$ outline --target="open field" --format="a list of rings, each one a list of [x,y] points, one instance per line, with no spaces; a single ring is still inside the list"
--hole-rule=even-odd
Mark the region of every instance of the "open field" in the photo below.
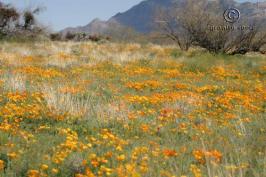
[[[221,176],[232,177],[261,177],[266,175],[266,56],[254,54],[232,56],[220,55],[213,55],[197,49],[187,52],[183,52],[171,46],[164,46],[131,44],[61,43],[42,42],[33,44],[1,43],[0,48],[0,177],[37,177],[41,176],[58,177],[90,177],[94,176],[143,177],[182,177]]]

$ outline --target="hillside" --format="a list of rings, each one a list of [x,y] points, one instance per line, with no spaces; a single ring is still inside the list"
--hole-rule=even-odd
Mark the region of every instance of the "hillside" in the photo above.
[[[172,46],[147,45],[118,43],[63,42],[9,43],[5,42],[0,45],[0,152],[0,177],[7,177],[114,177],[181,177],[220,176],[236,177],[265,176],[266,152],[265,140],[266,136],[265,106],[266,94],[265,84],[266,76],[266,56],[255,54],[240,56],[215,55],[196,49],[187,52],[183,52]]]

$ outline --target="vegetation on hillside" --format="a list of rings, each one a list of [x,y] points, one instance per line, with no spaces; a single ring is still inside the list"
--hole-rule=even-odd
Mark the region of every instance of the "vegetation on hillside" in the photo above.
[[[266,106],[266,69],[265,56],[257,54],[242,56],[213,55],[204,51],[195,49],[184,52],[171,46],[163,47],[155,45],[79,43],[40,42],[33,44],[2,43],[0,49],[0,176],[7,177],[19,176],[36,177],[70,177],[117,176],[121,177],[160,176],[164,177],[183,176],[226,176],[239,177],[262,176],[266,174],[266,146],[265,142],[266,132],[265,110]]]

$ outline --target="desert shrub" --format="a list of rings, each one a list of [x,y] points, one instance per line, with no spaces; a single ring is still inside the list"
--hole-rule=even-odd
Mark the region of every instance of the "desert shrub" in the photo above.
[[[91,35],[87,38],[89,38],[89,40],[96,42],[97,42],[101,40],[101,37],[97,35]]]
[[[65,36],[65,39],[68,40],[73,40],[75,38],[75,34],[70,32],[67,32]]]
[[[62,37],[60,33],[51,33],[50,35],[50,39],[53,41],[58,41],[62,39]]]
[[[35,15],[41,11],[41,9],[37,8],[33,10],[27,10],[23,12],[20,12],[15,8],[10,5],[6,5],[6,4],[0,2],[0,39],[13,39],[18,38],[18,39],[22,38],[23,40],[29,38],[27,39],[31,39],[35,38],[40,35],[44,34],[44,30],[39,26],[36,23]]]
[[[2,36],[2,37],[6,35],[11,31],[13,30],[14,25],[18,23],[19,15],[19,14],[16,9],[12,7],[9,5],[4,5],[4,4],[0,2],[0,36]]]
[[[26,29],[30,29],[35,23],[35,19],[34,15],[31,11],[28,11],[24,12],[23,16],[24,22],[24,26],[22,26]]]
[[[110,41],[112,37],[95,34],[91,35],[92,34],[82,33],[77,33],[69,31],[65,33],[54,33],[50,34],[50,39],[53,41],[90,41],[94,42],[105,41]]]

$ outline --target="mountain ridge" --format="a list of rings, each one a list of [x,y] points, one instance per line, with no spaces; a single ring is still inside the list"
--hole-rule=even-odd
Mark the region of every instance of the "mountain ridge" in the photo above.
[[[107,21],[103,21],[97,18],[88,24],[84,26],[73,27],[67,28],[61,31],[62,33],[73,32],[82,32],[92,34],[101,34],[106,32],[110,28],[120,28],[122,27],[127,28],[131,28],[137,32],[145,34],[151,32],[155,30],[155,26],[156,24],[154,18],[156,11],[160,8],[172,8],[173,5],[176,4],[181,7],[182,7],[186,0],[145,0],[132,7],[128,10],[124,12],[120,12],[111,17]],[[241,10],[246,12],[243,14],[251,14],[256,13],[256,3],[249,2],[237,3],[233,0],[223,1],[226,2],[236,3],[235,4],[242,9]],[[266,2],[262,2],[260,6],[266,9]],[[264,10],[265,14],[266,16],[266,10]],[[220,3],[224,2],[222,1]]]

